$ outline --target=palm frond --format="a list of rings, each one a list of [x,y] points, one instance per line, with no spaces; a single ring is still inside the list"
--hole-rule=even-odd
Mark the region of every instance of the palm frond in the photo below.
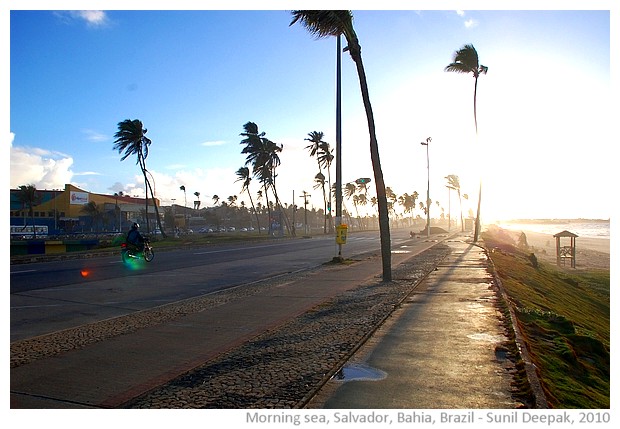
[[[444,71],[462,73],[473,73],[477,76],[479,73],[479,63],[478,54],[474,46],[470,44],[466,44],[460,49],[455,52],[453,56],[453,62],[447,66]]]
[[[289,25],[291,26],[299,22],[313,35],[317,38],[322,38],[332,36],[337,36],[341,34],[347,34],[349,29],[352,28],[353,14],[348,10],[296,10],[291,12],[293,19]]]

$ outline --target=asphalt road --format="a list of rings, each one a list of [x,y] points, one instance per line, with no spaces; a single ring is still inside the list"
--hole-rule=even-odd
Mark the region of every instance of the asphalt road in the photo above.
[[[119,256],[46,262],[10,266],[11,342],[130,313],[244,284],[312,268],[330,260],[337,252],[333,236],[308,239],[275,240],[267,243],[231,244],[182,250],[159,252],[155,244],[155,259],[150,264],[142,261],[132,269],[121,263]],[[343,248],[343,256],[349,257],[380,249],[379,232],[364,232],[350,235],[347,243]],[[392,230],[392,251],[398,251],[409,238],[407,230]]]

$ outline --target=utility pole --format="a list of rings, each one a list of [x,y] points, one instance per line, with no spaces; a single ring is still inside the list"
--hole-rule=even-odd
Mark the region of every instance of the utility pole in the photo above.
[[[426,146],[427,162],[427,201],[426,205],[427,219],[427,238],[430,237],[430,208],[431,204],[430,195],[430,178],[429,155],[429,144],[432,140],[432,138],[428,137],[425,142],[421,142],[420,145]]]
[[[336,78],[336,196],[336,221],[335,223],[337,227],[342,223],[342,151],[341,132],[341,35],[337,35],[337,40]],[[342,260],[342,245],[338,243],[338,255],[333,259]]]
[[[311,195],[312,194],[308,194],[305,190],[303,193],[302,198],[304,198],[304,232],[307,236],[308,235],[308,231],[307,214],[307,209],[308,199]]]

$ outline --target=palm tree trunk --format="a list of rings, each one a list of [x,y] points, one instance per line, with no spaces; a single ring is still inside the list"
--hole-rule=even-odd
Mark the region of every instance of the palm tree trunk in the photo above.
[[[268,218],[268,222],[267,233],[270,237],[272,233],[272,223],[271,208],[269,203],[268,192],[268,188],[266,182],[263,185],[264,189],[264,193],[266,202]]]
[[[480,230],[480,216],[481,198],[482,184],[482,180],[480,177],[479,182],[479,194],[477,206],[477,211],[475,223],[474,242],[478,241]],[[476,140],[478,140],[477,111],[476,110],[477,86],[478,78],[477,75],[475,79],[474,100],[474,118],[475,124]],[[475,142],[478,144],[479,142]],[[480,148],[477,149],[480,150]],[[484,168],[484,166],[481,167]]]
[[[288,218],[288,216],[282,205],[278,195],[277,192],[275,185],[275,177],[272,184],[273,194],[274,192],[274,197],[276,201],[276,208],[279,208],[280,212],[283,214],[285,226],[286,226],[287,232],[289,235],[291,234],[290,229],[290,222]]]
[[[379,224],[382,260],[383,276],[383,281],[392,281],[391,264],[391,247],[388,208],[385,187],[379,154],[374,121],[374,117],[370,101],[367,83],[359,45],[353,46],[349,42],[349,47],[352,59],[354,60],[357,69],[363,101],[366,113],[370,137],[370,150],[376,188],[379,217]]]
[[[252,209],[255,215],[257,223],[257,227],[260,235],[260,223],[258,213],[256,210],[249,188],[246,188],[251,203]]]
[[[161,223],[161,219],[159,213],[158,208],[152,187],[149,181],[147,181],[147,185],[150,190],[151,195],[151,199],[152,199],[155,211],[157,224],[161,233],[163,238],[167,238],[163,227]]]
[[[148,216],[148,184],[147,171],[143,154],[141,148],[137,156],[140,168],[143,174],[145,183],[145,219],[147,231],[147,235],[150,231]]]
[[[324,234],[328,234],[327,225],[327,220],[328,216],[327,211],[327,199],[324,180],[323,179],[322,185],[322,189],[324,204]]]

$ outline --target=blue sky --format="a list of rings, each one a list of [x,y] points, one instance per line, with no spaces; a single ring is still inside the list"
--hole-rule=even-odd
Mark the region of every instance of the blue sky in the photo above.
[[[121,162],[119,153],[112,149],[118,122],[127,119],[142,119],[152,143],[147,165],[155,179],[156,193],[164,204],[183,202],[182,184],[190,195],[198,191],[204,204],[211,205],[211,196],[244,198],[234,172],[245,163],[240,144],[243,124],[252,120],[272,140],[284,145],[278,176],[278,191],[284,202],[302,204],[301,191],[311,192],[313,205],[321,208],[320,191],[312,189],[317,167],[305,149],[307,133],[320,130],[335,148],[335,39],[314,40],[300,24],[289,28],[291,4],[267,10],[126,10],[132,3],[86,12],[55,10],[14,10],[18,2],[9,2],[10,46],[10,93],[9,150],[11,187],[33,182],[39,189],[61,188],[69,182],[92,192],[144,195],[144,185],[134,158]],[[386,185],[398,193],[426,193],[426,151],[419,143],[429,137],[431,199],[449,211],[445,175],[459,174],[463,191],[473,196],[468,206],[474,207],[480,171],[483,177],[483,215],[486,219],[540,217],[611,217],[612,207],[607,184],[611,181],[612,107],[610,60],[610,2],[597,2],[599,10],[488,10],[480,8],[440,10],[353,10],[368,80]],[[372,176],[366,122],[356,72],[348,53],[343,55],[343,180]],[[475,139],[472,108],[474,79],[470,76],[443,72],[455,51],[470,42],[490,71],[478,80],[479,141]],[[452,194],[452,211],[457,203]]]

